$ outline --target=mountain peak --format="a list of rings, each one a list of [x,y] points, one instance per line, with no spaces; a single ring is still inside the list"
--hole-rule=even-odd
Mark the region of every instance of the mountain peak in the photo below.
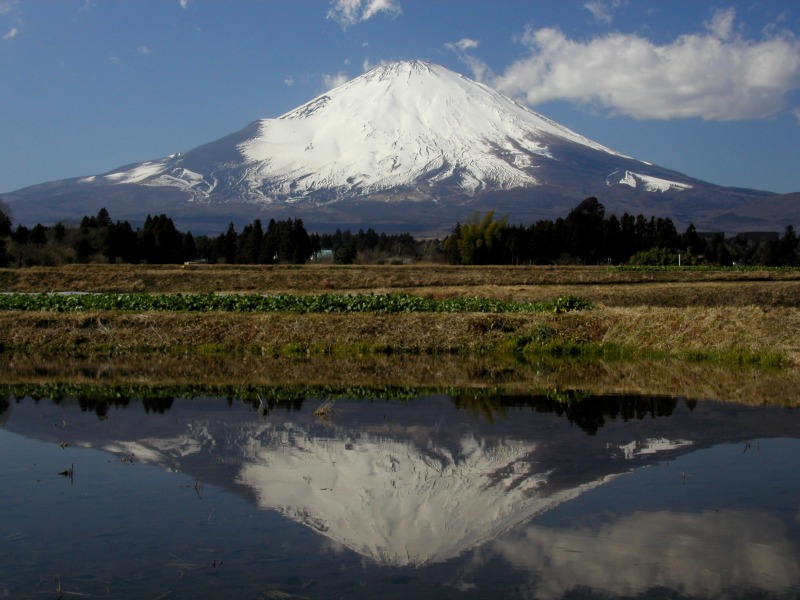
[[[322,187],[337,196],[350,193],[375,194],[400,187],[413,195],[424,195],[424,189],[442,185],[463,195],[538,185],[536,164],[551,157],[550,144],[576,143],[609,154],[617,154],[549,120],[489,88],[438,65],[416,60],[389,63],[370,71],[277,118],[262,121],[257,135],[238,146],[250,168],[247,177],[248,196],[254,200],[272,198],[311,199]]]
[[[69,192],[58,191],[59,184],[30,188],[38,203],[53,198],[69,207],[89,196],[105,204],[108,197],[125,198],[129,209],[107,206],[114,214],[129,216],[146,203],[169,202],[172,212],[218,214],[222,228],[229,222],[232,210],[252,214],[260,209],[302,211],[307,222],[378,227],[391,223],[393,229],[439,235],[477,210],[495,210],[530,220],[560,216],[586,196],[600,196],[609,211],[647,212],[669,216],[679,223],[693,222],[699,227],[712,227],[710,218],[698,218],[698,199],[717,215],[732,214],[719,198],[762,200],[764,194],[725,190],[672,171],[622,155],[543,116],[484,85],[436,64],[420,60],[405,60],[381,65],[278,117],[258,120],[240,131],[191,151],[68,182]],[[46,211],[56,219],[74,216]],[[16,215],[25,215],[24,207],[14,206]],[[674,212],[663,208],[666,201],[673,202]],[[14,202],[25,193],[4,197]],[[149,211],[166,210],[163,205]]]
[[[422,60],[416,59],[395,61],[380,65],[366,72],[364,75],[376,74],[381,77],[393,77],[404,74],[432,74],[433,68],[439,66]]]

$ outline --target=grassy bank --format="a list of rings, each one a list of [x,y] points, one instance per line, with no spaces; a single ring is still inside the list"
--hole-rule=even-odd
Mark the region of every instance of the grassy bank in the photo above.
[[[196,266],[75,265],[59,268],[0,270],[2,292],[97,292],[99,296],[70,296],[58,302],[84,302],[80,312],[59,312],[29,305],[26,310],[0,310],[0,345],[6,357],[42,357],[48,360],[130,361],[140,357],[190,361],[235,356],[259,361],[308,358],[421,357],[431,356],[482,357],[531,363],[553,356],[619,362],[638,360],[741,367],[796,369],[800,362],[800,270],[621,270],[593,267],[316,266]],[[281,308],[267,312],[210,305],[195,311],[176,308],[169,303],[202,299],[234,303],[256,302],[259,294],[285,297],[292,302],[316,302],[324,296],[336,303],[379,302],[362,310],[298,311]],[[592,302],[592,310],[558,311],[558,297],[577,297]],[[166,305],[92,305],[95,298],[150,299]],[[401,306],[427,306],[426,310],[379,310],[394,302]],[[459,306],[458,310],[440,311],[444,306]],[[209,292],[227,293],[221,300]]]
[[[7,352],[53,356],[118,357],[136,354],[298,356],[393,354],[429,355],[436,354],[483,355],[495,354],[577,356],[634,360],[664,358],[770,367],[796,365],[800,355],[797,333],[800,329],[800,313],[797,309],[746,307],[718,308],[600,307],[587,311],[560,313],[500,313],[260,313],[212,312],[208,313],[91,311],[78,313],[0,311],[0,345]]]
[[[560,394],[572,391],[598,394],[684,397],[691,400],[720,399],[745,404],[800,405],[800,373],[796,370],[752,370],[681,361],[595,361],[539,359],[519,361],[501,357],[444,355],[439,357],[374,355],[355,357],[327,356],[305,357],[291,356],[263,357],[251,355],[215,356],[130,355],[124,359],[0,355],[0,396],[14,396],[90,398],[99,401],[134,397],[155,398],[212,396],[238,399],[271,398],[277,388],[286,397],[326,399],[341,396],[367,398],[409,398],[423,395],[457,392],[460,396],[479,397],[527,396],[533,394]]]

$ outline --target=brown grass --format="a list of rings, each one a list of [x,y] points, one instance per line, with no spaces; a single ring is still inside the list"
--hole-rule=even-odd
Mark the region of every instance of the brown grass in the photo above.
[[[290,353],[313,355],[388,352],[419,354],[444,353],[478,354],[491,352],[509,338],[528,336],[544,327],[554,330],[556,339],[580,343],[611,344],[676,355],[688,352],[745,350],[752,353],[767,352],[783,354],[795,364],[800,364],[800,310],[787,308],[765,309],[758,307],[669,308],[648,306],[644,307],[600,307],[588,312],[557,314],[517,314],[495,315],[466,313],[356,314],[232,313],[0,313],[0,343],[7,348],[50,354],[124,354],[134,352],[181,353],[247,352],[268,356]]]
[[[496,389],[510,395],[531,395],[551,390],[576,389],[601,394],[632,394],[679,397],[698,400],[719,399],[747,404],[800,405],[800,374],[797,370],[764,372],[751,370],[739,370],[675,361],[591,362],[549,361],[528,363],[508,362],[492,357],[443,355],[432,360],[430,356],[300,357],[264,357],[255,355],[186,357],[166,355],[76,358],[0,355],[0,383],[31,384],[69,383],[87,386],[129,385],[210,386],[318,387],[332,390],[341,389],[391,387],[420,390],[451,389],[469,390]]]
[[[463,267],[443,265],[366,266],[337,266],[325,265],[291,266],[195,265],[186,267],[170,265],[69,265],[61,267],[40,267],[25,269],[0,269],[0,291],[41,292],[60,291],[175,292],[281,292],[312,293],[325,292],[404,291],[429,295],[453,296],[466,294],[513,299],[540,299],[570,293],[609,305],[749,305],[800,305],[800,271],[688,271],[638,272],[616,271],[601,267]]]
[[[537,386],[583,386],[596,391],[631,391],[700,397],[724,397],[755,401],[800,388],[800,271],[621,272],[595,267],[565,267],[336,266],[194,266],[75,266],[0,271],[0,290],[9,291],[292,292],[296,293],[405,291],[432,297],[481,296],[520,300],[549,300],[567,293],[591,300],[597,306],[591,311],[561,314],[377,314],[107,313],[64,314],[0,312],[0,381],[17,381],[50,377],[61,368],[62,377],[112,377],[198,381],[225,379],[275,384],[312,383],[479,386],[498,383],[510,389],[522,390]],[[503,362],[497,351],[518,340],[527,340],[544,329],[560,342],[633,349],[643,357],[657,354],[682,359],[695,354],[780,354],[793,365],[788,370],[773,373],[673,360],[626,362],[561,363],[542,370]],[[97,365],[106,365],[105,375],[96,375]]]

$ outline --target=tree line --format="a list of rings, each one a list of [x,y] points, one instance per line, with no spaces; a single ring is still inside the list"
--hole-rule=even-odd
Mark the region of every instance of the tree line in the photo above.
[[[322,257],[335,263],[428,261],[467,265],[506,264],[640,264],[649,265],[692,264],[794,266],[800,265],[798,236],[790,225],[782,235],[756,237],[740,234],[727,238],[724,233],[701,234],[691,224],[680,234],[669,218],[608,214],[597,198],[591,197],[580,202],[566,217],[539,221],[530,225],[508,225],[507,217],[497,218],[491,210],[482,216],[476,213],[463,224],[459,223],[444,240],[419,240],[407,233],[397,234],[376,233],[373,229],[354,231],[337,229],[334,233],[308,233],[301,219],[270,220],[265,227],[258,218],[238,232],[232,223],[219,236],[196,235],[178,230],[168,215],[147,216],[143,226],[135,229],[128,221],[113,221],[105,208],[77,223],[59,222],[52,226],[37,225],[30,229],[21,224],[14,227],[7,207],[0,204],[0,266],[26,266],[92,262],[169,264],[200,260],[212,263],[247,264],[302,263]]]
[[[603,205],[593,196],[579,203],[565,218],[541,220],[530,226],[508,224],[506,216],[497,220],[492,210],[482,216],[476,213],[465,224],[457,224],[452,233],[444,240],[443,251],[448,261],[454,264],[472,265],[491,264],[596,264],[683,265],[706,264],[729,266],[735,263],[746,265],[799,266],[798,238],[790,224],[783,236],[772,239],[758,239],[742,234],[727,238],[724,233],[701,235],[692,224],[679,234],[672,220],[668,218],[607,214]]]
[[[353,263],[359,257],[394,256],[416,258],[421,246],[410,234],[379,234],[371,229],[354,232],[338,229],[332,234],[308,233],[301,219],[269,220],[265,228],[258,218],[238,232],[231,222],[225,232],[217,236],[195,236],[190,232],[179,231],[170,217],[164,214],[147,217],[142,227],[136,229],[127,221],[113,221],[107,209],[103,208],[95,216],[84,216],[78,224],[59,222],[52,226],[36,225],[32,229],[20,224],[14,228],[7,209],[0,205],[0,266],[50,266],[69,263],[85,263],[89,262],[171,264],[193,261],[235,264],[274,264],[279,263],[304,264],[313,257],[328,256],[334,263]]]

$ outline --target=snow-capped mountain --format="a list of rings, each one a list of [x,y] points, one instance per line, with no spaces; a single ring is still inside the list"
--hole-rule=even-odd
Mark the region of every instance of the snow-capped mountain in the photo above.
[[[413,60],[381,66],[279,117],[256,121],[238,132],[187,152],[120,168],[107,173],[36,186],[4,196],[20,221],[44,221],[93,213],[104,205],[114,217],[141,220],[149,212],[166,212],[181,222],[208,222],[218,229],[232,219],[246,222],[269,215],[301,217],[318,228],[344,225],[407,230],[415,233],[449,231],[456,222],[479,210],[495,209],[518,221],[561,216],[587,196],[597,196],[610,211],[670,216],[679,223],[727,228],[743,218],[751,228],[774,223],[762,204],[774,194],[720,188],[613,151],[558,124],[479,83],[434,64]],[[753,201],[761,203],[762,222],[746,208]],[[792,222],[792,215],[780,215],[786,223]]]

